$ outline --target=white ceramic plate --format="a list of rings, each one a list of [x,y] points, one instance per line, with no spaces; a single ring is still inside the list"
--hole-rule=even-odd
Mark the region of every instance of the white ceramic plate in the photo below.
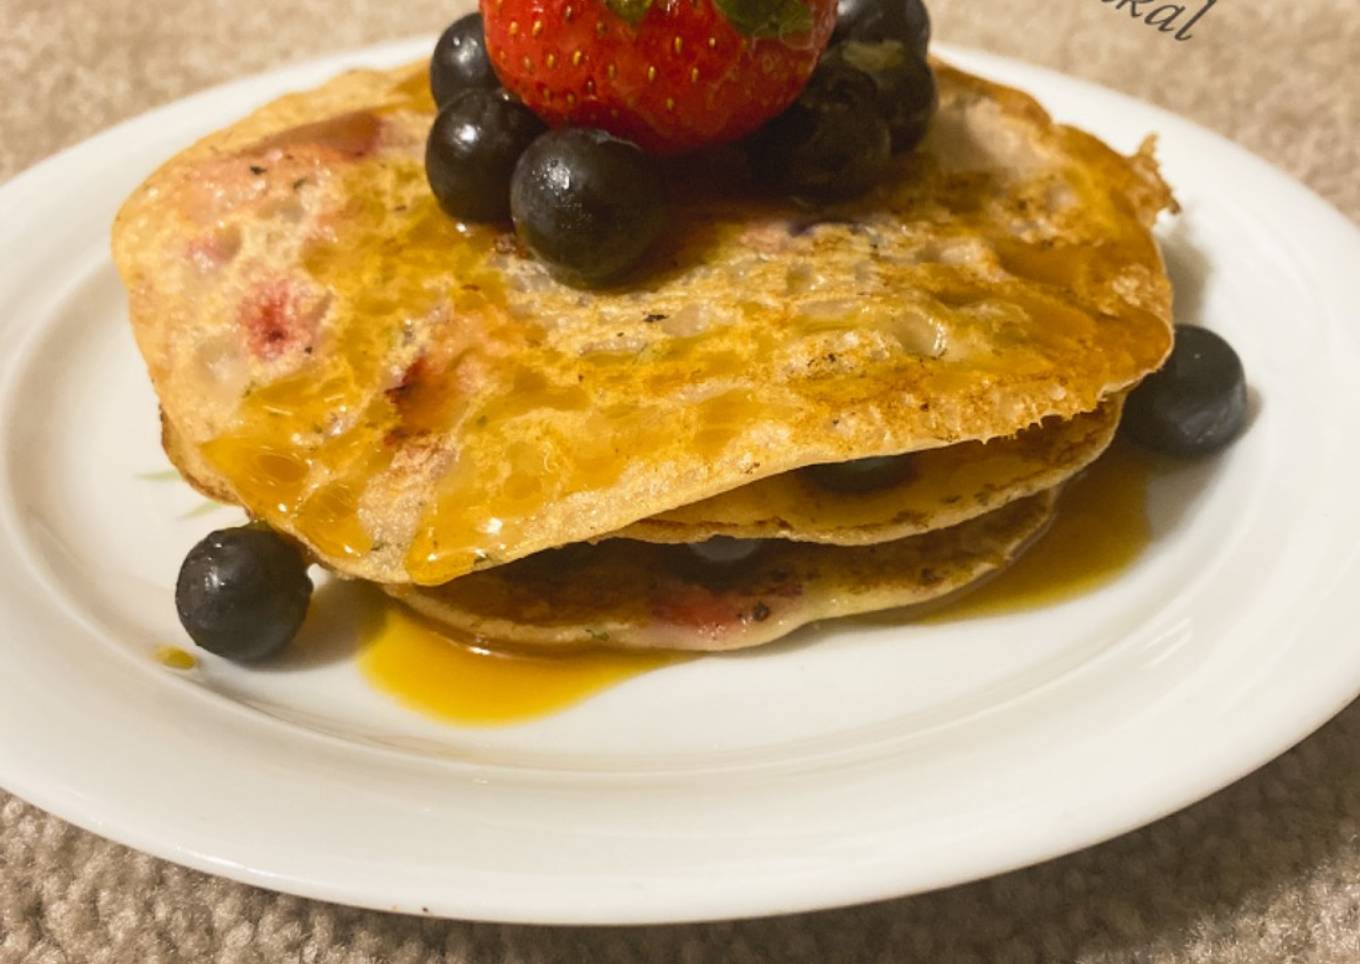
[[[354,667],[342,604],[322,600],[317,628],[330,642],[273,670],[243,670],[209,658],[192,674],[174,674],[149,658],[157,644],[181,641],[170,590],[181,554],[211,526],[234,515],[193,515],[201,501],[182,485],[139,477],[164,469],[152,396],[127,329],[123,296],[108,256],[107,230],[119,200],[171,152],[266,100],[354,65],[387,65],[420,56],[428,41],[324,60],[212,90],[119,127],[26,173],[0,190],[0,327],[6,346],[0,389],[0,779],[8,789],[84,827],[171,860],[272,888],[348,903],[450,916],[533,922],[677,921],[819,908],[939,887],[1041,860],[1116,835],[1190,803],[1267,761],[1339,711],[1360,689],[1354,601],[1360,590],[1360,343],[1358,231],[1313,195],[1234,145],[1159,110],[1087,84],[989,55],[949,51],[964,66],[1032,91],[1057,114],[1130,151],[1147,131],[1161,132],[1161,156],[1186,210],[1163,234],[1183,317],[1224,331],[1244,357],[1258,405],[1249,434],[1220,460],[1158,478],[1150,495],[1156,541],[1119,581],[1080,599],[1027,614],[900,628],[856,624],[804,632],[788,644],[743,656],[703,659],[638,678],[558,715],[512,728],[472,730],[428,722],[367,688]]]

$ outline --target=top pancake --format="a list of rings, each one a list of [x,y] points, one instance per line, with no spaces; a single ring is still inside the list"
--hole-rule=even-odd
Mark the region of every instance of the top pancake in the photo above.
[[[1147,148],[1126,159],[1083,132],[1055,124],[1028,95],[937,65],[942,107],[926,143],[867,198],[821,211],[758,195],[728,154],[682,161],[668,171],[673,224],[658,254],[630,283],[591,292],[556,283],[504,226],[460,225],[440,213],[423,178],[423,142],[432,117],[422,66],[347,74],[314,91],[283,98],[173,159],[130,197],[115,225],[114,256],[128,288],[133,325],[162,405],[168,451],[192,482],[300,539],[333,569],[381,582],[435,584],[546,548],[586,539],[758,479],[804,466],[1012,435],[1043,419],[1084,413],[1159,366],[1171,346],[1170,288],[1149,226],[1172,201]]]

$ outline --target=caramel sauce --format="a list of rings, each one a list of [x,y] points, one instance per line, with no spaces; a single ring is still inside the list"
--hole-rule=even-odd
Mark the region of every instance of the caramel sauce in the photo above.
[[[465,725],[494,726],[524,722],[562,710],[627,679],[691,658],[684,654],[661,652],[636,653],[599,650],[555,656],[492,649],[472,639],[460,639],[423,621],[398,603],[388,602],[380,622],[358,658],[361,671],[374,687],[411,709],[441,720]]]
[[[1053,525],[1018,561],[985,584],[925,617],[922,621],[936,623],[1036,609],[1072,599],[1110,583],[1142,554],[1152,535],[1146,507],[1146,496],[1153,463],[1152,458],[1132,444],[1118,439],[1110,449],[1063,492]]]

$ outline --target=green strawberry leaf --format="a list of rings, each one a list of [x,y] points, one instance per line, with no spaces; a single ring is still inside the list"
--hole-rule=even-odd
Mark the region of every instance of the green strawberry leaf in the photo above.
[[[734,27],[743,34],[753,37],[781,37],[803,33],[811,29],[813,21],[811,12],[805,0],[714,0],[715,5]]]
[[[631,24],[636,24],[643,18],[650,8],[652,0],[605,0],[606,4],[613,13]]]

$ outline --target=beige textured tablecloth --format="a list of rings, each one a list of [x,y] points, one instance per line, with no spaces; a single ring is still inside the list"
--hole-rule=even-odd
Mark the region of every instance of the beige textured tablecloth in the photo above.
[[[401,962],[679,961],[684,962],[915,961],[945,964],[1080,962],[1360,962],[1360,708],[1358,703],[1291,753],[1207,801],[1132,835],[1053,863],[948,891],[853,909],[758,921],[637,929],[512,927],[410,919],[280,896],[176,867],[95,838],[0,792],[0,962]],[[1354,0],[1218,0],[1186,43],[1174,43],[1106,0],[934,0],[938,37],[1043,63],[1141,96],[1218,130],[1298,176],[1354,218],[1360,218],[1360,5]],[[448,5],[434,0],[265,0],[0,0],[0,178],[122,118],[215,82],[300,57],[438,29],[448,17]]]

